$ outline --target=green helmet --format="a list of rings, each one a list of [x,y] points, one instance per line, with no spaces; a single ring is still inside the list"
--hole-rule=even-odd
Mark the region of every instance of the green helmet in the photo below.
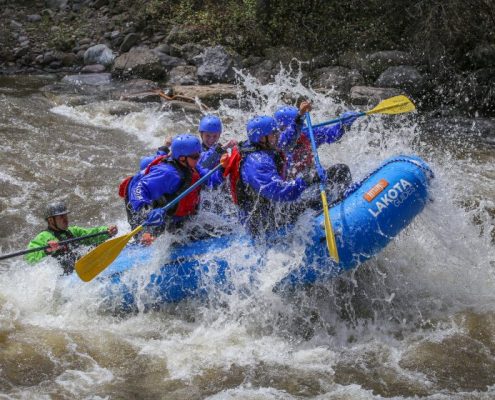
[[[53,217],[55,216],[68,214],[69,212],[65,203],[66,202],[60,201],[56,201],[49,204],[48,205],[45,211],[45,219],[48,219],[49,217]]]

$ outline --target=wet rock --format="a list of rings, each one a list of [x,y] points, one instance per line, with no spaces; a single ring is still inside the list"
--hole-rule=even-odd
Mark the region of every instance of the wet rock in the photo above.
[[[402,51],[379,51],[366,56],[367,66],[366,74],[374,78],[378,77],[378,76],[388,68],[393,66],[414,65],[415,61],[414,57],[410,54]]]
[[[312,69],[316,69],[325,67],[330,66],[334,66],[336,65],[336,61],[334,57],[327,53],[323,53],[314,57],[310,60],[310,64]]]
[[[364,106],[373,104],[374,105],[384,99],[398,95],[402,94],[401,90],[393,88],[384,88],[364,86],[356,86],[351,88],[350,93],[349,99],[352,104],[357,105],[364,105]]]
[[[71,53],[64,53],[63,55],[62,53],[61,59],[62,65],[67,66],[71,66],[77,63],[77,58],[75,54]]]
[[[162,53],[152,50],[154,54],[158,57],[162,66],[167,70],[169,70],[175,67],[183,65],[187,65],[186,64],[185,60]]]
[[[20,30],[22,28],[22,24],[14,20],[11,20],[10,23],[10,28],[14,30]]]
[[[107,66],[111,65],[115,58],[115,56],[111,50],[107,46],[103,44],[98,44],[87,49],[84,55],[84,64],[88,65],[93,64],[101,64]]]
[[[200,60],[197,73],[199,82],[204,84],[217,83],[230,83],[234,81],[235,74],[234,67],[238,67],[239,63],[235,58],[228,54],[222,46],[207,47],[200,56]]]
[[[96,86],[107,85],[111,83],[111,73],[100,73],[98,74],[89,74],[67,75],[61,81],[66,83],[79,86],[84,85]]]
[[[415,94],[420,93],[424,88],[424,78],[415,67],[409,66],[399,66],[395,67],[389,67],[383,72],[375,82],[375,85],[379,87],[387,87],[398,88],[406,90],[410,93]]]
[[[187,43],[183,45],[178,45],[172,44],[168,47],[171,49],[169,50],[169,54],[173,56],[185,59],[187,63],[191,64],[195,64],[195,58],[199,56],[205,49],[204,46],[194,43]]]
[[[99,64],[91,64],[93,65],[88,65],[84,66],[81,70],[81,72],[86,73],[100,73],[104,72],[106,68],[103,65]]]
[[[95,9],[99,9],[104,6],[108,5],[109,1],[107,0],[95,0],[93,4],[93,6]]]
[[[166,44],[160,44],[160,45],[154,48],[153,50],[156,52],[158,52],[166,54],[170,54],[170,45]]]
[[[69,0],[45,0],[45,3],[48,8],[54,10],[62,10],[66,9],[68,1]]]
[[[38,22],[42,19],[40,15],[36,14],[26,15],[26,20],[29,22]]]
[[[121,45],[120,46],[120,52],[124,53],[128,51],[135,45],[139,42],[140,38],[138,34],[134,33],[130,33],[125,36],[125,37]]]
[[[14,57],[17,59],[22,57],[28,53],[29,49],[28,47],[22,47],[20,48],[15,48],[14,51]]]
[[[194,85],[198,84],[197,74],[197,69],[195,66],[185,65],[182,65],[175,67],[170,70],[168,76],[168,83],[174,85]]]
[[[366,79],[377,79],[388,67],[396,67],[406,65],[415,65],[415,59],[408,53],[400,51],[381,51],[372,53],[358,52],[347,52],[338,58],[338,64],[353,69],[357,69]]]
[[[364,84],[364,79],[359,71],[337,66],[338,67],[327,67],[316,70],[314,74],[316,79],[313,82],[313,87],[318,88],[330,88],[340,92],[348,92],[351,88],[351,87]]]
[[[243,67],[248,68],[259,64],[265,60],[261,57],[251,55],[246,58],[242,60],[242,63]]]
[[[259,63],[251,66],[247,69],[249,74],[258,79],[261,84],[266,84],[273,80],[274,75],[276,74],[275,70],[275,66],[273,62],[269,60],[264,60]]]
[[[129,52],[117,57],[113,66],[112,71],[112,75],[120,78],[137,77],[152,79],[162,79],[165,75],[165,71],[157,55],[153,51],[146,48],[137,47],[132,49]]]

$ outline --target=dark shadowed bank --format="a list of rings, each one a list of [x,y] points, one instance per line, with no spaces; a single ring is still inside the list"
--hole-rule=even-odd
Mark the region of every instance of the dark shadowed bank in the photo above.
[[[405,92],[424,108],[462,112],[467,116],[488,117],[495,115],[495,30],[495,3],[490,0],[454,0],[450,1],[360,0],[339,1],[327,0],[296,0],[289,2],[278,0],[174,1],[152,0],[143,1],[119,0],[1,0],[0,70],[4,73],[37,73],[41,72],[90,73],[111,72],[114,78],[145,78],[167,85],[190,85],[235,82],[234,69],[243,69],[263,82],[269,82],[283,64],[286,68],[295,59],[303,61],[304,82],[323,90],[333,90],[338,95],[357,104],[398,92]]]

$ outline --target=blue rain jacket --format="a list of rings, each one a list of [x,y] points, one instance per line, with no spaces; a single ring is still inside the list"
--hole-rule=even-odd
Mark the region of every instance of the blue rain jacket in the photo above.
[[[143,171],[135,175],[129,184],[128,191],[128,200],[134,210],[139,211],[145,205],[152,205],[153,201],[160,199],[164,195],[179,195],[178,191],[184,183],[181,175],[175,166],[169,163],[160,163],[152,167],[146,176]],[[218,170],[208,178],[205,184],[209,187],[215,187],[223,182],[222,170]],[[201,177],[207,174],[209,170],[197,165],[196,169]]]
[[[297,200],[301,194],[307,187],[306,182],[301,178],[289,181],[285,181],[278,171],[275,159],[275,152],[271,151],[260,150],[247,155],[241,165],[240,174],[243,182],[266,199],[277,202],[288,202]]]

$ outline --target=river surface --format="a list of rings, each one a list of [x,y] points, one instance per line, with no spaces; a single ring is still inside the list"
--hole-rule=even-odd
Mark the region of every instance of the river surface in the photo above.
[[[350,166],[355,181],[362,178],[389,156],[414,153],[426,159],[435,173],[431,191],[432,201],[407,229],[376,257],[337,279],[284,296],[272,293],[272,285],[280,274],[289,271],[295,256],[290,252],[269,251],[261,286],[248,294],[213,294],[208,302],[192,300],[156,310],[123,315],[104,310],[96,282],[69,284],[52,258],[33,266],[25,263],[21,257],[0,262],[0,398],[5,399],[360,399],[495,399],[495,255],[494,236],[495,194],[495,148],[471,131],[453,130],[443,134],[422,129],[425,116],[416,113],[390,117],[372,116],[360,119],[338,144],[320,148],[322,163],[344,162]],[[55,76],[35,77],[0,77],[0,253],[22,250],[35,234],[44,228],[43,210],[48,200],[64,198],[69,202],[71,223],[83,226],[116,223],[123,234],[128,231],[123,205],[116,191],[121,179],[137,170],[140,157],[153,153],[167,135],[195,130],[200,115],[168,110],[157,104],[132,105],[127,112],[115,112],[116,103],[106,101],[74,106],[56,104],[43,95],[41,88],[58,80]],[[249,113],[223,104],[218,111],[225,124],[222,140],[244,138],[244,124],[253,113],[272,113],[287,92],[306,97],[314,101],[313,122],[325,121],[346,109],[334,98],[313,92],[281,72],[274,84],[262,86],[247,78],[240,103],[251,105]],[[240,248],[229,256],[232,263],[239,263]],[[144,267],[147,274],[160,266],[159,262]]]

